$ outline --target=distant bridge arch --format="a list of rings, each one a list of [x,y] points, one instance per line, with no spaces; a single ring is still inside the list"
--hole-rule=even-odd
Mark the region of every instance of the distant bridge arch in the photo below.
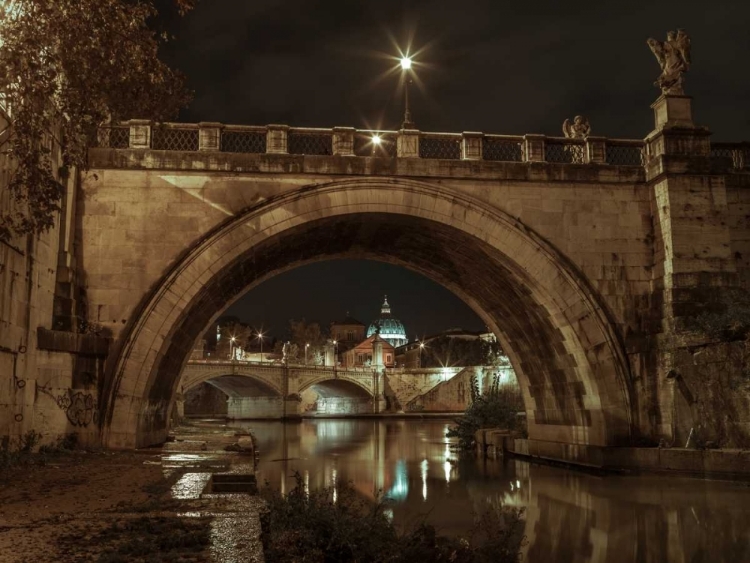
[[[237,363],[223,362],[218,364],[202,363],[188,363],[183,370],[180,385],[181,391],[186,392],[203,383],[225,376],[241,376],[257,382],[272,391],[275,396],[282,396],[284,391],[281,368],[244,365]]]

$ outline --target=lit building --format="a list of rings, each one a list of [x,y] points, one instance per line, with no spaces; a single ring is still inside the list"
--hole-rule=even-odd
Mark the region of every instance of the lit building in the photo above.
[[[386,295],[381,310],[381,316],[372,322],[369,326],[367,333],[368,338],[376,333],[393,347],[401,346],[407,343],[406,332],[403,324],[397,319],[392,316],[390,306]]]
[[[395,348],[386,340],[376,333],[369,337],[341,355],[343,367],[386,367],[390,368],[395,366]],[[374,360],[377,349],[381,349],[381,358],[378,366]]]
[[[331,322],[330,331],[331,338],[336,340],[338,353],[342,354],[352,348],[358,343],[365,339],[365,325],[352,317],[347,312],[346,316],[343,320]]]

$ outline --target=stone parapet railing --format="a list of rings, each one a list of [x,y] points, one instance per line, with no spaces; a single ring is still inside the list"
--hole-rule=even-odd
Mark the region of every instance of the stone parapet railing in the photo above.
[[[447,133],[434,133],[411,130],[390,131],[384,130],[364,130],[345,127],[323,128],[304,128],[273,124],[265,126],[241,126],[207,122],[192,124],[173,123],[157,124],[142,120],[132,120],[121,124],[100,128],[95,145],[100,148],[119,149],[146,149],[172,151],[210,151],[240,154],[274,154],[450,160],[492,161],[499,162],[541,162],[583,164],[608,164],[624,166],[644,166],[644,141],[595,137],[576,139],[538,135],[496,135],[479,132]]]
[[[711,150],[710,154],[712,161],[718,162],[728,169],[750,171],[750,142],[742,143],[711,143]]]

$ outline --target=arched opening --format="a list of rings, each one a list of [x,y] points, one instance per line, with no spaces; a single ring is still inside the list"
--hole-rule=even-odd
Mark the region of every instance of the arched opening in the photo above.
[[[278,404],[282,400],[278,390],[261,379],[246,375],[216,375],[209,372],[202,376],[189,374],[191,377],[183,378],[181,388],[184,415],[188,417],[193,416],[225,416],[235,418],[260,418],[273,417],[281,410]],[[240,410],[245,416],[236,416]]]
[[[265,202],[229,220],[179,260],[145,302],[122,347],[110,388],[105,390],[106,412],[103,422],[106,443],[111,446],[145,445],[163,440],[167,424],[166,416],[182,369],[194,343],[206,326],[247,289],[278,273],[312,261],[351,257],[380,260],[410,268],[445,286],[465,301],[489,326],[508,353],[524,394],[530,438],[575,444],[613,445],[628,442],[633,424],[629,371],[622,346],[601,300],[562,254],[518,221],[479,202],[452,194],[426,183],[401,180],[348,180],[304,189]]]
[[[373,397],[369,390],[354,382],[341,379],[330,379],[316,382],[300,390],[304,403],[305,391],[314,392],[316,399],[314,407],[314,413],[326,415],[353,414],[373,413]]]

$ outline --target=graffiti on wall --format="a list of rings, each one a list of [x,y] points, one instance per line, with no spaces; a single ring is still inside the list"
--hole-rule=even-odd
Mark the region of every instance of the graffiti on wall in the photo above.
[[[75,426],[86,427],[93,422],[98,423],[98,404],[92,393],[87,393],[79,391],[68,390],[67,394],[58,395],[56,400],[58,407],[65,411],[69,422]]]

